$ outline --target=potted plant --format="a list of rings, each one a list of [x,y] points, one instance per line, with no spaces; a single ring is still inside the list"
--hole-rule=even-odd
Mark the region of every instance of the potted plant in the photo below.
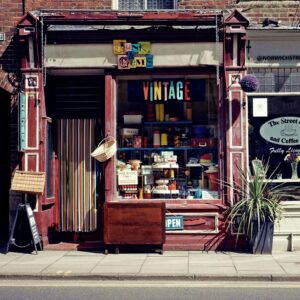
[[[241,181],[239,185],[235,185],[225,184],[227,187],[232,188],[238,200],[228,209],[227,224],[227,231],[234,223],[237,233],[237,240],[244,233],[251,248],[253,253],[259,253],[263,254],[272,253],[274,223],[280,220],[283,209],[281,203],[281,201],[287,198],[287,192],[289,189],[283,186],[283,184],[274,183],[272,179],[265,180],[269,169],[269,164],[265,164],[261,163],[259,170],[246,172],[240,169],[239,170]],[[273,172],[269,178],[273,177]]]

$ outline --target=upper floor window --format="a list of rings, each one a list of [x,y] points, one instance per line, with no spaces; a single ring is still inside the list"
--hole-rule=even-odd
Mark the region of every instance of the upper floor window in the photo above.
[[[120,10],[148,10],[167,9],[175,9],[176,7],[177,0],[118,0],[116,1],[117,3],[116,8]]]

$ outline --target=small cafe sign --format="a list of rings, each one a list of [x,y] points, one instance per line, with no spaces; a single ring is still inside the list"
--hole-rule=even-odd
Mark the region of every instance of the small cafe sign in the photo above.
[[[300,117],[285,116],[287,117],[283,117],[272,119],[264,123],[260,128],[260,134],[262,138],[269,142],[280,145],[287,146],[294,146],[300,144]]]

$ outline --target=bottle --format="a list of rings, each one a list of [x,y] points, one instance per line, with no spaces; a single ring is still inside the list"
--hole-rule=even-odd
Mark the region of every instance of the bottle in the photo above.
[[[170,172],[170,178],[174,178],[175,177],[175,173],[173,169],[171,169]]]
[[[160,104],[156,104],[155,107],[155,120],[158,122],[160,119]]]
[[[159,121],[162,122],[163,122],[165,117],[164,110],[164,104],[159,104]]]
[[[188,121],[192,121],[192,105],[191,103],[187,103],[186,112],[186,118]]]
[[[153,147],[160,147],[160,131],[158,130],[154,130],[153,135]]]
[[[167,133],[163,132],[162,134],[161,132],[161,146],[168,146],[168,137]]]

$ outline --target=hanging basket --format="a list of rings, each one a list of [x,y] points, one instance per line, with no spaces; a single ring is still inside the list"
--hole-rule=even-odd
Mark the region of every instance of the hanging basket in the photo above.
[[[108,136],[101,141],[98,146],[91,154],[92,157],[101,162],[107,161],[109,159],[116,153],[117,149],[117,144],[115,138],[111,136]]]
[[[247,75],[242,78],[239,83],[240,83],[242,90],[246,92],[254,92],[258,90],[259,88],[259,82],[256,76],[249,74],[251,75]]]

